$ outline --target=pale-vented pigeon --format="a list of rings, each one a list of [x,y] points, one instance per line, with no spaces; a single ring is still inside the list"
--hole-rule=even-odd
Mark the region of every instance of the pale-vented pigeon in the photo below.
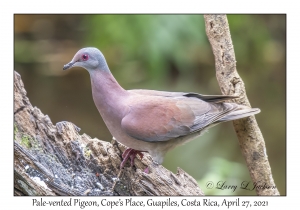
[[[130,157],[132,166],[134,158],[137,154],[143,156],[141,152],[148,152],[156,163],[161,164],[167,151],[177,146],[185,143],[200,135],[205,130],[219,123],[238,119],[250,116],[259,113],[261,109],[255,108],[251,108],[233,103],[225,103],[226,100],[237,98],[236,96],[216,95],[202,95],[195,93],[173,92],[169,92],[149,90],[126,90],[121,87],[110,71],[103,54],[97,48],[87,47],[79,50],[70,62],[63,67],[64,70],[77,66],[85,68],[90,73],[93,99],[97,108],[110,132],[118,141],[129,148],[122,154],[123,160],[121,164],[122,169],[126,162]]]

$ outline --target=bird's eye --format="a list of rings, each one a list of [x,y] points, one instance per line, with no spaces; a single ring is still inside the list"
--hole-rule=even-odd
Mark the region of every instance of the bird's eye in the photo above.
[[[88,60],[89,56],[87,54],[83,54],[82,57],[83,62],[84,61]]]

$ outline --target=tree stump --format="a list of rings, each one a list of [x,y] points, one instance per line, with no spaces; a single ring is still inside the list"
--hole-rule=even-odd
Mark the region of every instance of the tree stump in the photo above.
[[[98,196],[111,195],[162,195],[166,196],[179,195],[204,195],[194,178],[179,168],[176,175],[169,171],[162,166],[158,166],[152,163],[151,155],[145,153],[142,159],[136,158],[134,162],[134,167],[130,167],[129,162],[121,171],[119,167],[122,160],[121,154],[127,148],[113,139],[111,143],[94,138],[93,140],[87,134],[79,135],[80,128],[70,122],[59,122],[53,125],[49,117],[43,114],[39,108],[33,107],[27,97],[21,77],[16,71],[14,74],[14,195],[31,195],[36,196],[55,195],[69,196],[86,195]],[[149,174],[142,172],[148,165]]]

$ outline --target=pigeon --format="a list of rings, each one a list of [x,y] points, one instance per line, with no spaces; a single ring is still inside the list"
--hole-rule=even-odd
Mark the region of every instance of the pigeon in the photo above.
[[[126,90],[121,87],[112,74],[109,68],[104,56],[101,51],[93,47],[87,47],[79,50],[68,64],[64,65],[63,70],[69,69],[73,67],[81,67],[87,70],[90,75],[93,99],[96,106],[108,129],[118,142],[128,147],[122,154],[123,161],[120,166],[121,170],[129,159],[132,167],[134,163],[134,158],[138,155],[143,159],[143,152],[149,153],[156,164],[162,164],[166,153],[170,150],[178,146],[186,143],[194,139],[202,134],[208,129],[220,123],[239,119],[251,116],[259,113],[260,109],[256,108],[252,108],[234,103],[225,102],[239,97],[238,96],[222,95],[206,95],[190,92],[170,92],[154,90],[145,90],[141,89],[133,90]]]

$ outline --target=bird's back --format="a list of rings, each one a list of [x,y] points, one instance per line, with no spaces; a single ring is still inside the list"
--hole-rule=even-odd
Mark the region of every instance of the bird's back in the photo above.
[[[253,109],[233,103],[224,103],[219,101],[224,101],[226,97],[231,98],[230,96],[206,96],[209,101],[206,101],[200,98],[203,95],[191,95],[191,93],[185,93],[169,92],[145,90],[130,90],[131,98],[128,103],[130,110],[126,116],[122,120],[121,127],[126,133],[132,137],[143,141],[152,142],[166,141],[191,134],[204,129],[212,125],[222,122],[241,118],[255,114],[259,112],[259,109]],[[217,102],[208,102],[214,100]]]

